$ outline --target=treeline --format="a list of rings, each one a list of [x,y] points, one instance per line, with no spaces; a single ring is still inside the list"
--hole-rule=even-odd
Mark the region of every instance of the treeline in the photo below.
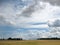
[[[60,40],[60,38],[37,38],[37,40]]]
[[[35,40],[60,40],[60,38],[38,38]],[[7,39],[2,38],[4,39],[0,39],[1,40],[24,40],[21,38],[11,38],[11,37]]]
[[[11,38],[11,37],[7,39],[0,39],[1,40],[24,40],[21,38]]]
[[[9,38],[6,40],[24,40],[21,38]]]

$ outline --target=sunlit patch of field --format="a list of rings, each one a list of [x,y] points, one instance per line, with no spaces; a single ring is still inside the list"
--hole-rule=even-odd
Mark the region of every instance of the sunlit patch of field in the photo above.
[[[34,40],[22,41],[17,41],[5,40],[7,41],[3,40],[1,42],[0,40],[0,45],[60,45],[60,40]]]

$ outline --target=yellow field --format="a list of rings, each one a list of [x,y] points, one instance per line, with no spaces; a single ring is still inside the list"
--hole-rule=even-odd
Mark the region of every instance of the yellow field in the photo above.
[[[7,41],[0,41],[0,45],[60,45],[60,40],[36,40],[24,41],[11,41],[5,40]]]

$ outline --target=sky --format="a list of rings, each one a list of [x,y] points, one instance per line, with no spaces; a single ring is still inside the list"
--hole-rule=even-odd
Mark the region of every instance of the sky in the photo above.
[[[60,38],[60,0],[0,0],[0,38],[10,38],[8,37],[17,38],[22,38],[26,40],[40,38],[47,38],[56,37]]]

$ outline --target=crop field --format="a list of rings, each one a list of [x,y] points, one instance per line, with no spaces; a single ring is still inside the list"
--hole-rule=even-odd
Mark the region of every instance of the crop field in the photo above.
[[[18,41],[14,40],[16,41],[12,40],[0,40],[0,45],[60,45],[60,40],[30,40]]]

